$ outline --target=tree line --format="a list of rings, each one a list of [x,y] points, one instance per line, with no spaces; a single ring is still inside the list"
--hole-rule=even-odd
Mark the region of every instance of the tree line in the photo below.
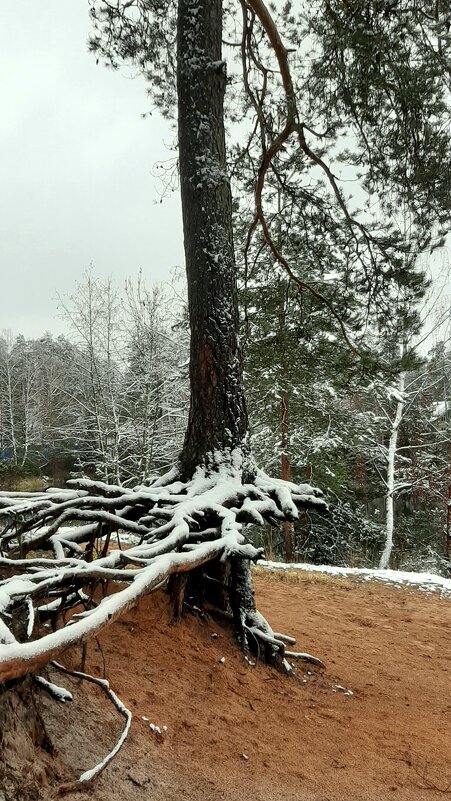
[[[307,481],[323,486],[331,508],[327,516],[306,510],[297,521],[252,531],[255,543],[263,545],[271,558],[339,564],[447,568],[446,512],[450,475],[449,460],[451,355],[443,326],[430,351],[408,369],[382,374],[356,365],[311,304],[300,310],[295,288],[280,275],[271,279],[266,272],[260,280],[241,284],[241,329],[245,355],[245,383],[250,406],[252,448],[265,472],[298,482]],[[187,374],[188,336],[181,280],[147,289],[141,277],[119,290],[111,279],[101,280],[89,269],[70,296],[59,302],[70,327],[70,334],[54,338],[48,333],[35,340],[4,333],[0,338],[0,430],[1,480],[4,488],[13,486],[21,475],[45,475],[50,483],[63,483],[66,478],[83,475],[124,486],[147,482],[175,463],[186,425],[189,395]],[[400,349],[387,346],[395,358]]]
[[[1,468],[4,475],[48,474],[61,481],[72,473],[83,474],[121,484],[145,480],[169,467],[182,440],[186,416],[187,390],[186,374],[187,344],[186,326],[177,311],[174,290],[169,304],[169,292],[160,286],[148,291],[140,279],[128,282],[121,293],[109,278],[103,282],[88,270],[71,296],[61,301],[61,310],[69,324],[70,335],[53,338],[50,332],[35,340],[4,333],[0,338],[0,440]]]

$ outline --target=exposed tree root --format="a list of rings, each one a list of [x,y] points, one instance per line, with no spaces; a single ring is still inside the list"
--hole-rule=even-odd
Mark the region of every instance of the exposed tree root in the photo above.
[[[132,719],[132,714],[124,705],[117,696],[111,689],[107,680],[97,678],[83,672],[70,670],[62,665],[53,661],[51,665],[58,670],[66,674],[89,682],[99,686],[111,701],[120,714],[124,717],[126,722],[122,733],[113,749],[106,755],[104,759],[93,768],[83,773],[78,780],[79,783],[85,783],[90,781],[97,776],[103,771],[118,752],[126,740],[130,727]]]
[[[232,612],[244,646],[269,662],[276,662],[291,671],[288,659],[302,658],[322,664],[309,655],[286,651],[287,638],[275,633],[256,609],[249,562],[262,556],[262,551],[245,540],[242,523],[261,523],[297,519],[298,509],[307,507],[326,508],[319,491],[311,487],[273,479],[256,470],[252,481],[243,482],[240,454],[214,455],[214,468],[199,469],[191,481],[181,482],[174,471],[146,486],[129,489],[84,479],[69,481],[70,488],[39,493],[0,493],[0,519],[4,524],[0,542],[0,682],[35,672],[70,646],[84,641],[136,603],[145,594],[158,588],[174,575],[174,615],[180,616],[186,591],[195,583],[193,570],[214,561],[222,565],[229,562],[231,567],[216,579],[219,591],[217,605]],[[132,534],[138,542],[126,550],[106,550],[105,545],[118,532]],[[99,601],[98,585],[110,592]],[[189,582],[181,578],[189,572]]]

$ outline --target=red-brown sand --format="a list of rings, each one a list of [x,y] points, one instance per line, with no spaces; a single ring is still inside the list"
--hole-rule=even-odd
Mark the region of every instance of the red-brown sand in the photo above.
[[[180,625],[170,625],[167,597],[162,593],[151,595],[89,645],[86,670],[100,676],[105,668],[112,687],[135,715],[130,734],[121,752],[88,791],[66,794],[67,801],[209,801],[215,799],[265,801],[433,801],[451,796],[451,603],[436,596],[428,597],[417,590],[403,590],[343,579],[309,576],[293,585],[263,575],[256,578],[258,605],[276,630],[296,636],[298,647],[324,659],[325,671],[298,663],[296,678],[286,677],[264,666],[251,667],[245,660],[228,628],[212,619],[187,615]],[[114,744],[123,722],[101,693],[49,670],[51,678],[73,690],[75,701],[62,706],[43,699],[46,727],[74,777],[95,765]],[[149,722],[168,729],[161,738],[150,730]],[[74,666],[79,655],[70,654],[67,661]]]

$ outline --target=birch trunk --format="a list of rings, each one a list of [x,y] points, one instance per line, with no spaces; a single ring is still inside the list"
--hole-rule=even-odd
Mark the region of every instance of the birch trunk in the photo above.
[[[390,435],[387,459],[387,488],[385,498],[386,524],[385,531],[385,544],[383,552],[380,559],[379,568],[384,570],[388,567],[393,547],[394,525],[394,502],[396,486],[395,481],[395,462],[396,458],[399,428],[403,416],[405,401],[404,402],[405,374],[404,372],[399,375],[398,390],[400,399],[398,401]]]
[[[282,450],[281,463],[281,479],[288,481],[291,480],[291,470],[290,461],[288,456],[289,438],[289,403],[288,394],[284,393],[282,397],[281,406],[281,446]],[[294,549],[294,526],[293,522],[286,520],[283,524],[284,553],[286,562],[293,562],[295,558]]]
[[[12,384],[12,373],[10,360],[7,357],[5,365],[7,390],[7,413],[9,418],[10,432],[10,441],[13,458],[13,464],[16,468],[18,464],[18,457],[14,413],[14,396]]]

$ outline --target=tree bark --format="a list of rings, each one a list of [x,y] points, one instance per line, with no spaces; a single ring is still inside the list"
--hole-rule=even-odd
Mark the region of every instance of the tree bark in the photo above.
[[[227,173],[223,104],[226,82],[226,74],[221,52],[222,22],[222,0],[180,0],[178,16],[178,49],[177,70],[180,177],[191,337],[190,360],[191,399],[188,426],[180,461],[183,478],[191,477],[199,465],[214,464],[213,453],[220,451],[223,455],[239,448],[248,454],[247,439],[248,421],[242,383],[242,367],[238,336],[238,305],[232,227],[232,210],[230,185]]]

